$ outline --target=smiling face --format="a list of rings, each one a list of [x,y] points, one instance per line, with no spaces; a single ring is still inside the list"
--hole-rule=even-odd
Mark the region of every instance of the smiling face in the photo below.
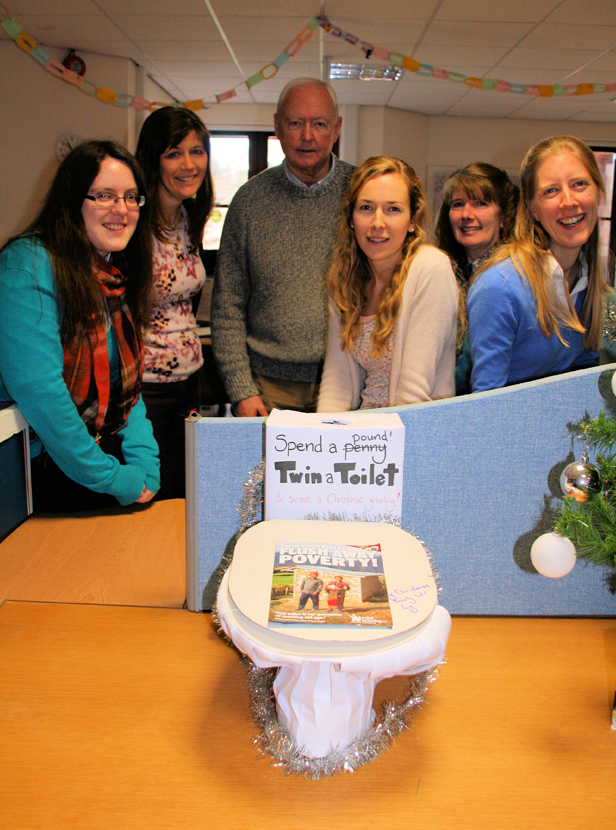
[[[326,88],[317,84],[303,84],[291,89],[286,96],[280,109],[274,117],[276,135],[280,141],[288,166],[298,179],[308,185],[312,185],[326,176],[329,171],[331,150],[340,132],[342,118],[336,116],[335,106]]]
[[[502,220],[500,208],[494,201],[471,196],[463,190],[457,190],[453,192],[449,212],[449,218],[456,241],[465,248],[468,262],[472,262],[482,256],[495,246],[499,239],[502,225]]]
[[[408,187],[400,173],[388,173],[370,178],[359,191],[353,210],[353,224],[357,243],[368,259],[375,274],[386,276],[390,274],[401,259],[404,244],[407,234],[413,228]]]
[[[163,204],[170,208],[177,209],[182,201],[195,195],[204,180],[208,165],[208,156],[201,139],[195,131],[191,131],[176,147],[169,147],[160,157],[160,197]]]
[[[581,248],[588,240],[597,223],[601,193],[581,159],[569,150],[562,150],[538,164],[535,176],[535,193],[528,205],[533,217],[543,228],[550,238],[550,249],[561,265],[568,263],[576,258]]]
[[[81,210],[88,238],[96,251],[104,258],[110,253],[123,250],[133,235],[139,219],[139,209],[128,210],[123,199],[118,200],[112,208],[100,208],[92,200],[84,199]],[[110,157],[105,157],[100,165],[99,171],[88,191],[88,195],[95,196],[101,193],[105,193],[123,197],[129,194],[139,194],[132,170],[123,162]]]

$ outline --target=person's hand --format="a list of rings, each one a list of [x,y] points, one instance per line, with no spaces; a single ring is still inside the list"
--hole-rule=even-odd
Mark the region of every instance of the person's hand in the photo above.
[[[262,400],[259,396],[252,396],[238,402],[233,409],[233,414],[237,417],[250,417],[263,416],[267,417],[269,413]]]
[[[136,501],[136,503],[144,504],[149,502],[153,499],[155,494],[151,491],[144,485],[144,487],[140,496]]]

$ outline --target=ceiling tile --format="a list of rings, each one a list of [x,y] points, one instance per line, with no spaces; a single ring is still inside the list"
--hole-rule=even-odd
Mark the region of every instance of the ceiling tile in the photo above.
[[[164,41],[168,39],[175,40],[198,41],[221,40],[220,35],[211,18],[203,16],[185,16],[171,17],[152,15],[137,16],[133,15],[117,15],[118,24],[126,34],[134,40],[147,41]]]
[[[328,0],[326,4],[326,14],[333,23],[340,25],[337,18],[365,18],[369,20],[393,18],[429,19],[439,7],[441,0],[415,0],[411,3],[407,0],[390,0],[376,11],[374,0]]]
[[[230,41],[261,41],[276,44],[279,53],[302,32],[308,22],[307,18],[287,15],[281,18],[267,17],[262,15],[258,16],[236,16],[220,15],[219,19],[222,27]],[[319,31],[315,31],[310,40],[318,38]]]
[[[426,27],[427,20],[392,19],[360,20],[356,18],[336,19],[336,25],[350,34],[370,43],[395,51],[403,51],[413,47]],[[341,39],[324,31],[325,43],[342,43]],[[401,49],[401,38],[403,34],[402,47]],[[354,47],[359,52],[359,47]]]
[[[584,122],[588,121],[607,122],[616,123],[616,113],[611,116],[603,112],[583,112],[576,116],[572,116],[570,120],[575,121]]]
[[[422,39],[422,45],[429,46],[467,46],[476,47],[488,44],[492,46],[505,46],[509,47],[517,45],[527,34],[533,30],[533,24],[496,22],[497,23],[488,22],[479,27],[474,23],[450,21],[433,21]]]
[[[588,49],[599,50],[612,49],[616,44],[616,25],[599,26],[595,25],[572,25],[544,23],[536,27],[524,40],[520,45],[527,47],[534,47],[543,48],[548,43],[551,51],[560,49],[573,50],[581,50]],[[587,7],[592,6],[591,2],[587,3]]]
[[[99,15],[103,13],[93,0],[53,0],[53,10],[50,10],[50,0],[9,0],[8,9],[10,16],[16,19],[24,26],[23,19],[27,15],[46,15],[50,16],[71,15]]]
[[[559,23],[569,26],[585,25],[590,24],[601,26],[613,26],[616,18],[616,4],[611,0],[595,0],[585,3],[581,3],[577,0],[564,0],[556,4],[553,13],[547,17],[546,22],[551,23]]]
[[[498,68],[547,69],[571,71],[572,67],[580,67],[593,60],[603,53],[599,50],[547,50],[543,48],[531,48],[524,46],[511,50],[498,64]]]
[[[490,67],[498,63],[507,53],[507,47],[481,46],[474,47],[468,46],[453,46],[449,47],[424,45],[417,49],[413,56],[417,60],[435,67],[447,69],[451,71],[462,71],[456,68],[461,65],[468,65]]]
[[[575,0],[518,0],[514,3],[474,0],[391,0],[376,11],[373,0],[329,0],[323,5],[332,23],[373,45],[408,56],[435,67],[475,77],[494,77],[516,83],[606,83],[616,80],[616,3],[598,0],[585,4]],[[217,95],[239,84],[239,73],[203,0],[27,0],[10,0],[10,12],[41,45],[92,53],[130,58],[143,66],[162,87],[181,100]],[[390,106],[422,112],[503,117],[616,120],[607,95],[537,101],[526,96],[478,92],[463,84],[422,77],[407,70],[397,84],[335,83],[343,103]],[[315,0],[260,0],[211,0],[246,78],[274,60],[302,30],[315,12]],[[284,84],[293,77],[320,75],[319,53],[353,62],[367,60],[360,49],[318,29],[293,58],[286,62],[275,76],[235,99],[232,103],[275,102]],[[16,61],[28,59],[15,48]],[[96,76],[96,82],[105,85],[106,78]]]
[[[563,0],[518,0],[514,3],[495,2],[494,0],[443,0],[438,9],[436,16],[437,20],[469,21],[478,22],[488,21],[515,22],[540,22],[558,6]]]
[[[91,14],[79,16],[74,14],[57,17],[51,13],[40,15],[24,15],[17,19],[24,30],[39,43],[70,48],[77,47],[82,40],[119,40],[125,38],[122,30],[112,21],[101,15]]]

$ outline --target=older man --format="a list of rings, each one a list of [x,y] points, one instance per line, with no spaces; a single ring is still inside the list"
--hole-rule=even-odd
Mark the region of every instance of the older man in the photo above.
[[[216,359],[236,416],[266,416],[273,407],[308,411],[315,410],[320,368],[324,354],[326,333],[326,277],[339,215],[353,168],[333,155],[332,148],[340,132],[341,124],[336,96],[330,85],[309,77],[292,80],[282,91],[274,119],[275,131],[286,157],[282,165],[266,170],[238,189],[227,214],[218,257],[212,300],[212,342]]]

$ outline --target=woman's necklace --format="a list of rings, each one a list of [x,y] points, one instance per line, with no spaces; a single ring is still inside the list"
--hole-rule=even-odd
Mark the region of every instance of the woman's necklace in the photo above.
[[[163,225],[163,229],[166,233],[170,233],[174,231],[178,226],[180,222],[181,218],[181,212],[178,208],[175,219],[173,224]]]
[[[580,267],[579,257],[573,264],[570,269],[567,275],[566,274],[566,279],[569,290],[573,288],[578,278]]]

